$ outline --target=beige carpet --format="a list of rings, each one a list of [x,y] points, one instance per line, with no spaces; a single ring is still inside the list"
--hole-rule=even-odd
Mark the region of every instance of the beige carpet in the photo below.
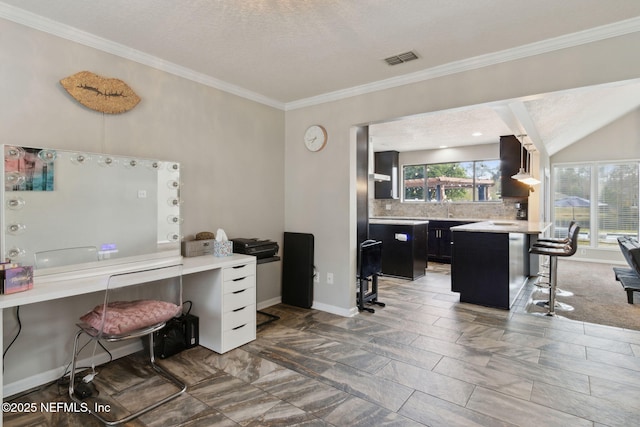
[[[616,281],[611,264],[592,263],[560,259],[558,263],[558,285],[561,289],[573,292],[574,296],[556,298],[560,301],[569,304],[574,307],[574,311],[557,311],[558,315],[571,319],[587,322],[636,330],[640,330],[640,293],[634,293],[634,304],[627,304],[627,296],[620,283]],[[547,299],[544,294],[534,291],[531,299]],[[532,312],[542,312],[541,308],[528,304],[527,311]]]

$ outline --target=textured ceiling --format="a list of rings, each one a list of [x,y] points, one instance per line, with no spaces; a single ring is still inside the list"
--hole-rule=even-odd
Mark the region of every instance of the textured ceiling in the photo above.
[[[640,0],[446,0],[194,0],[177,2],[173,0],[111,0],[105,1],[69,0],[1,0],[0,15],[78,41],[92,39],[93,46],[107,43],[120,47],[120,52],[136,52],[156,63],[171,64],[197,75],[199,80],[209,78],[214,82],[285,108],[310,99],[371,86],[467,60],[511,51],[600,27],[631,20],[640,16]],[[391,67],[384,62],[384,58],[410,50],[417,52],[418,60]],[[491,112],[483,109],[475,112],[461,111],[459,118],[491,120]],[[449,120],[430,118],[442,124]]]

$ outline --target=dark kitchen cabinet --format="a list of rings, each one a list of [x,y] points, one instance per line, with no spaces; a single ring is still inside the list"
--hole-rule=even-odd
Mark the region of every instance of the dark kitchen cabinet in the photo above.
[[[450,229],[452,227],[470,223],[468,221],[429,220],[428,243],[428,260],[441,263],[451,263],[452,255],[452,233]]]
[[[529,194],[529,186],[510,177],[517,174],[522,165],[521,158],[526,159],[526,151],[522,146],[519,140],[514,135],[500,136],[500,160],[502,198],[528,198]]]
[[[427,221],[400,221],[396,223],[372,223],[373,219],[369,225],[369,237],[375,240],[382,241],[382,271],[383,275],[405,278],[412,280],[424,276],[427,265]]]
[[[383,152],[374,152],[374,173],[379,174],[386,175],[392,178],[388,181],[377,181],[374,183],[375,197],[377,199],[398,199],[398,179],[399,157],[399,152],[395,151],[387,151]]]
[[[527,283],[529,268],[529,238],[527,234],[519,233],[504,233],[453,231],[453,260],[451,268],[451,291],[460,293],[460,301],[463,302],[505,309],[509,309],[514,303],[522,288]]]

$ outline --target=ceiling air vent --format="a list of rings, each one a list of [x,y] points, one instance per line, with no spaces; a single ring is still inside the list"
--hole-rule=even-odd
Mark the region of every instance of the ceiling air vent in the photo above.
[[[410,51],[408,52],[402,53],[397,55],[386,58],[385,57],[385,61],[389,65],[396,65],[413,60],[418,59],[418,57],[414,52]]]

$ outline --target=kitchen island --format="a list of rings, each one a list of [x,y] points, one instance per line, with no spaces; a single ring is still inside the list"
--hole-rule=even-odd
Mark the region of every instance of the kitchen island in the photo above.
[[[522,221],[484,221],[451,228],[453,239],[451,275],[451,291],[460,293],[460,301],[492,307],[507,309],[511,307],[530,275],[531,264],[528,251],[531,244],[538,236],[549,228],[550,223]]]
[[[382,274],[389,276],[404,278],[414,280],[425,275],[425,271],[427,267],[427,238],[429,221],[425,220],[399,219],[378,219],[370,218],[369,223],[369,235],[371,239],[382,241]]]

